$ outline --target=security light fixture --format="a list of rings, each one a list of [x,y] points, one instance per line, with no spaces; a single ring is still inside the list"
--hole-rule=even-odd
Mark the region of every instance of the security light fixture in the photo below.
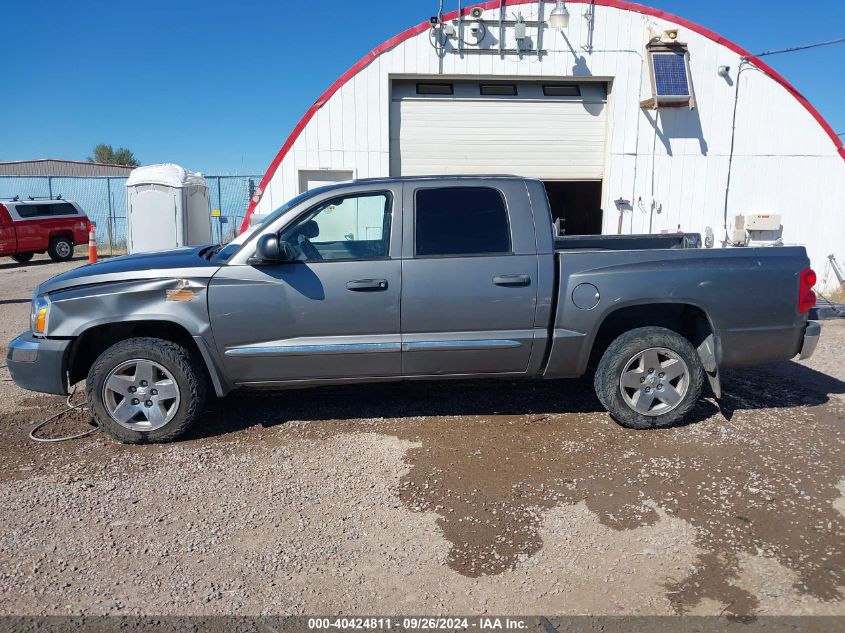
[[[484,38],[486,34],[486,28],[483,22],[479,20],[469,23],[469,30],[471,34],[476,40],[480,42]]]
[[[556,5],[550,14],[549,19],[549,23],[551,27],[559,31],[567,29],[570,21],[570,14],[565,4],[564,0],[557,0]]]

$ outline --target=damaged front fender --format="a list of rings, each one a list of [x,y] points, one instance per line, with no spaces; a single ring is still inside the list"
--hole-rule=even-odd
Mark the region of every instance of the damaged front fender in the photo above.
[[[123,281],[81,286],[51,293],[50,328],[48,334],[51,338],[78,339],[95,328],[107,325],[139,323],[169,323],[180,327],[192,337],[207,368],[216,392],[220,397],[232,389],[224,376],[209,322],[207,296],[208,278],[179,277]]]
[[[87,330],[98,325],[143,320],[162,320],[175,322],[183,327],[193,336],[210,334],[207,305],[207,279],[172,278],[109,283],[73,288],[51,294],[50,337],[75,338]]]

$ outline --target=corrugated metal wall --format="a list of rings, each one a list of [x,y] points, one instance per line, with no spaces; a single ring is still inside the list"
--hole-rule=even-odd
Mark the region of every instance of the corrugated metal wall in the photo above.
[[[117,165],[110,165],[78,161],[48,160],[43,160],[0,162],[0,175],[11,176],[67,176],[72,177],[127,176],[133,168]]]

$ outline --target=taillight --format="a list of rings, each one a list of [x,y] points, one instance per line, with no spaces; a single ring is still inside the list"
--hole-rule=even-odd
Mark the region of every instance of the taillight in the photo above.
[[[813,288],[817,281],[817,275],[811,268],[807,268],[800,273],[799,282],[799,294],[798,307],[799,313],[805,313],[815,306],[817,301]]]

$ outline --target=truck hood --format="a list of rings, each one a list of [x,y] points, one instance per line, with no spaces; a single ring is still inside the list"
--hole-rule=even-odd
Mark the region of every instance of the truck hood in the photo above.
[[[36,287],[36,295],[49,293],[76,287],[116,282],[169,278],[208,279],[216,273],[221,265],[209,261],[199,254],[210,246],[206,245],[195,248],[187,248],[151,253],[142,253],[111,258],[95,264],[88,264],[53,277]]]

